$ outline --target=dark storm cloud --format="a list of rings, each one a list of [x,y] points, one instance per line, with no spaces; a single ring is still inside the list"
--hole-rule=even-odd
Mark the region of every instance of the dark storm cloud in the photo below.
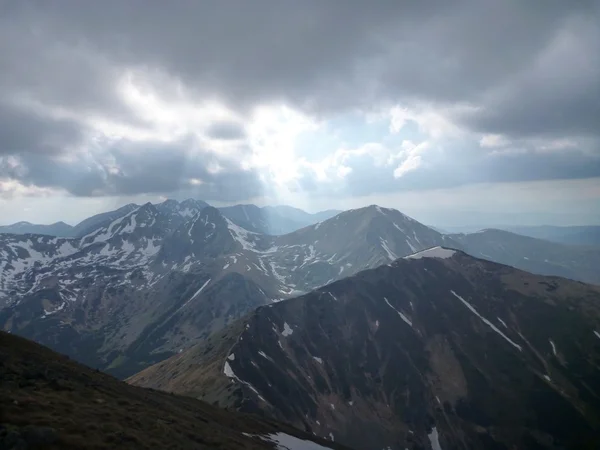
[[[123,100],[119,83],[128,71],[143,72],[145,79],[168,98],[172,92],[184,91],[191,101],[216,96],[242,112],[263,101],[282,100],[319,116],[356,108],[370,108],[397,103],[443,106],[457,123],[474,132],[503,134],[509,139],[584,138],[593,143],[586,148],[597,155],[600,150],[600,66],[599,1],[530,0],[479,0],[406,2],[386,0],[373,4],[357,0],[323,1],[228,0],[203,2],[146,0],[83,2],[75,0],[11,0],[0,5],[0,99],[8,99],[0,109],[0,154],[16,156],[21,168],[0,160],[1,176],[15,178],[29,185],[63,187],[76,195],[158,192],[181,189],[190,177],[204,180],[195,188],[228,198],[258,192],[258,176],[225,161],[217,161],[221,171],[209,171],[209,159],[189,161],[188,152],[147,142],[143,152],[104,148],[106,161],[95,158],[59,158],[54,155],[77,146],[86,132],[85,119],[102,117],[136,126],[145,123]],[[396,181],[389,170],[380,178],[378,168],[360,165],[349,177],[348,189],[360,192],[373,189],[450,185],[460,172],[463,182],[485,180],[582,177],[595,173],[587,158],[567,150],[555,157],[529,151],[520,156],[498,156],[489,168],[482,153],[457,151],[447,164],[457,163],[455,175],[427,165]],[[209,126],[208,136],[225,140],[244,139],[243,130],[228,122]],[[319,183],[307,176],[299,185],[317,191]],[[35,108],[41,105],[49,109],[45,115]]]
[[[71,155],[68,159],[56,155],[24,154],[15,157],[9,161],[0,159],[0,181],[3,177],[16,180],[26,186],[35,186],[49,188],[63,188],[75,196],[133,195],[146,193],[159,194],[167,194],[179,191],[190,191],[207,200],[224,201],[236,201],[260,195],[262,190],[257,172],[242,170],[236,163],[223,159],[217,159],[214,154],[200,151],[192,156],[188,150],[195,145],[190,138],[176,142],[167,144],[158,144],[151,142],[138,142],[120,141],[103,148],[102,154],[94,158],[87,154]],[[210,163],[218,163],[218,172],[208,170]]]
[[[236,140],[244,138],[246,135],[243,125],[238,123],[232,122],[227,122],[223,121],[211,124],[206,131],[207,135],[212,138],[216,139],[227,140]]]
[[[552,43],[532,62],[530,67],[521,73],[515,75],[511,82],[490,90],[482,103],[482,108],[461,117],[465,124],[475,130],[490,133],[500,133],[515,137],[540,137],[592,136],[600,137],[600,95],[600,17],[597,13],[589,16],[574,16],[564,21],[564,25],[552,36]]]
[[[59,153],[80,142],[83,136],[83,130],[80,124],[74,121],[65,119],[54,119],[42,116],[30,111],[25,111],[14,106],[5,104],[0,99],[0,155],[23,153]]]
[[[108,63],[124,67],[144,66],[162,69],[181,79],[199,93],[217,93],[239,104],[273,98],[284,98],[309,107],[353,106],[364,101],[394,100],[396,96],[452,101],[478,100],[488,89],[504,84],[529,66],[571,22],[586,16],[591,23],[586,29],[579,29],[574,45],[587,45],[590,52],[599,49],[594,37],[598,1],[533,0],[529,1],[427,1],[421,2],[379,1],[376,6],[358,0],[323,2],[316,0],[303,2],[263,0],[254,1],[226,0],[221,2],[153,1],[142,0],[91,2],[71,1],[28,2],[29,7],[17,7],[5,17],[6,21],[32,23],[47,42],[75,43],[80,51],[88,50],[101,60],[91,59],[97,64]],[[537,81],[551,83],[551,79]]]

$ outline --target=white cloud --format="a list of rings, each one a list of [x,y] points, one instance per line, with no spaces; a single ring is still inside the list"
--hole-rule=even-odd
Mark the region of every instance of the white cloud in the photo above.
[[[409,108],[405,107],[397,106],[392,107],[389,111],[390,123],[390,133],[400,133],[410,121],[415,123],[421,133],[432,139],[458,138],[463,136],[466,132],[460,126],[454,123],[451,117],[456,111],[463,110],[471,110],[472,108],[460,105],[453,106],[452,108],[445,108],[441,106],[425,105],[420,105]]]
[[[479,143],[482,148],[493,148],[504,147],[510,145],[510,141],[503,136],[498,134],[486,134],[480,139]]]
[[[402,144],[403,151],[402,152],[403,161],[397,166],[393,173],[395,178],[400,178],[409,172],[417,169],[421,166],[423,161],[422,154],[432,146],[428,141],[424,141],[418,144],[415,144],[411,141],[405,139]]]

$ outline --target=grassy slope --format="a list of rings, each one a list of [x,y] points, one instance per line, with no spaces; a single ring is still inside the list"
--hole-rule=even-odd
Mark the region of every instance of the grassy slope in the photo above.
[[[281,431],[300,437],[302,433],[289,427],[252,416],[221,410],[198,400],[131,386],[110,376],[90,369],[35,343],[0,331],[0,448],[7,444],[9,434],[22,437],[32,430],[38,435],[49,434],[46,445],[23,448],[85,449],[125,448],[130,449],[258,449],[273,448],[261,439],[244,436],[243,433],[266,434]],[[343,448],[330,443],[326,444],[333,448]],[[38,427],[51,427],[50,432]]]

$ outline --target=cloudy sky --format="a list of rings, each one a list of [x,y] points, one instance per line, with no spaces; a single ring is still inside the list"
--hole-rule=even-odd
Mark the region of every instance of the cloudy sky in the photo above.
[[[62,220],[73,223],[93,213],[129,203],[195,197],[217,205],[234,203],[289,204],[310,210],[355,207],[373,203],[396,208],[427,223],[440,225],[481,224],[600,224],[600,0],[461,0],[457,1],[343,0],[102,0],[0,0],[0,224],[24,220],[45,223]]]

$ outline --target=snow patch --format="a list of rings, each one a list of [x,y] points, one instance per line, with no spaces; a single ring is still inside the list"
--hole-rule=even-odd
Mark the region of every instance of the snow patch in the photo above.
[[[227,377],[232,378],[237,378],[231,367],[228,362],[225,362],[224,367],[224,373]]]
[[[258,354],[264,358],[271,361],[273,360],[262,351],[259,351]]]
[[[500,330],[493,324],[488,320],[479,314],[473,306],[469,304],[466,300],[451,290],[450,292],[456,297],[472,312],[476,315],[486,324],[490,327],[497,333],[501,336],[508,342],[520,351],[522,351],[521,346],[517,344],[508,337]]]
[[[321,364],[323,364],[323,362],[321,358],[319,357],[317,357],[313,356],[312,358],[316,361]]]
[[[331,450],[331,447],[325,447],[314,442],[300,439],[290,435],[280,432],[263,436],[259,436],[261,439],[270,441],[276,445],[276,450]]]
[[[412,323],[408,318],[408,317],[398,310],[389,302],[387,298],[384,297],[384,299],[388,306],[397,312],[404,322],[405,322],[410,326],[412,327]]]
[[[396,254],[390,250],[389,246],[387,241],[381,237],[380,236],[380,241],[382,248],[386,251],[388,258],[392,261],[396,260],[398,258]]]
[[[53,310],[48,310],[44,309],[44,313],[41,317],[41,318],[45,318],[46,317],[62,310],[63,310],[66,304],[63,300],[62,304],[55,309]]]
[[[194,294],[188,301],[177,310],[177,312],[184,308],[187,304],[188,304],[201,293],[204,288],[208,285],[211,280],[210,277]]]
[[[284,322],[284,329],[282,333],[283,336],[286,337],[292,335],[293,331],[291,327],[286,323],[288,322]]]
[[[230,362],[225,361],[224,367],[223,371],[226,376],[241,383],[246,386],[254,392],[261,400],[266,402],[266,401],[253,386],[249,383],[242,380],[238,377],[235,374],[229,363]]]
[[[549,343],[551,344],[552,350],[554,356],[557,356],[557,353],[556,348],[554,343],[550,338]]]
[[[442,449],[439,442],[439,435],[437,430],[434,426],[432,430],[428,435],[428,439],[429,438],[431,444],[432,450],[442,450]]]
[[[506,324],[501,318],[497,317],[498,321],[506,328],[508,328]]]
[[[414,259],[429,258],[433,258],[446,259],[452,257],[456,252],[453,250],[443,248],[438,246],[439,247],[434,247],[405,257],[405,259]]]

